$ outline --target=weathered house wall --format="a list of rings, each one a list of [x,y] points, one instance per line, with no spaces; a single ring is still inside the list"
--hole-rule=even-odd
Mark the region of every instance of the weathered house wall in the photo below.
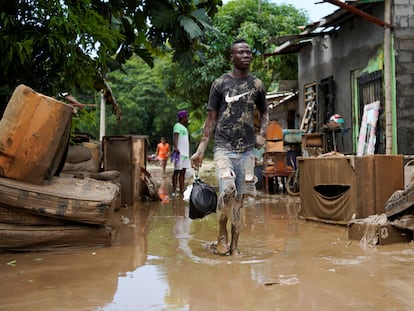
[[[302,113],[305,107],[305,91],[304,86],[310,83],[315,83],[315,91],[317,95],[317,108],[323,112],[318,114],[318,131],[329,116],[327,113],[323,114],[324,105],[321,96],[321,82],[327,79],[332,78],[334,89],[333,104],[334,112],[342,115],[345,119],[345,126],[351,128],[343,137],[343,144],[340,151],[346,153],[355,153],[356,149],[361,116],[360,96],[357,86],[357,78],[370,73],[383,71],[384,28],[355,15],[345,22],[337,32],[312,39],[312,43],[302,48],[299,54],[299,106]],[[393,0],[391,6],[391,17],[393,44],[392,58],[395,63],[395,70],[392,79],[395,83],[395,92],[392,97],[394,110],[394,122],[396,126],[397,154],[414,154],[414,146],[412,142],[414,138],[414,0]],[[380,133],[377,140],[377,145],[382,144],[379,153],[383,153],[385,141],[384,128],[385,124],[383,94],[381,100],[382,109],[379,119],[379,127]],[[367,13],[383,20],[384,16],[384,3],[379,2]],[[383,92],[393,92],[393,88],[380,91]]]
[[[269,110],[269,120],[273,120],[278,122],[283,129],[299,129],[300,124],[300,120],[298,119],[296,115],[298,107],[297,98],[285,103],[277,105],[278,104],[270,105]]]
[[[392,12],[392,22],[395,27],[393,31],[394,35],[394,39],[396,76],[396,100],[397,130],[398,153],[403,154],[414,154],[414,63],[414,0],[395,0]]]
[[[338,151],[348,154],[355,153],[355,136],[353,125],[357,119],[353,110],[353,78],[366,69],[371,59],[375,58],[383,46],[383,28],[367,21],[359,17],[354,16],[344,24],[338,32],[312,39],[312,44],[301,49],[298,57],[299,65],[299,99],[300,111],[303,111],[305,107],[305,93],[304,86],[310,83],[316,83],[316,92],[320,97],[319,86],[322,80],[332,77],[334,85],[334,112],[343,116],[345,120],[345,127],[351,128],[343,136],[340,140],[341,144]],[[369,13],[383,20],[383,4],[379,4]],[[318,124],[319,130],[322,125],[328,121],[329,115],[319,116]],[[316,103],[321,104],[320,98],[318,98]],[[376,66],[381,66],[381,61]]]

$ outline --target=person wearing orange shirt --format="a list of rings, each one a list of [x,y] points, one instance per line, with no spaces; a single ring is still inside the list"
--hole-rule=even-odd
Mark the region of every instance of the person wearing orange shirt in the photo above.
[[[156,156],[162,169],[163,177],[167,176],[166,175],[166,166],[170,153],[170,147],[168,143],[167,142],[165,137],[162,137],[160,143],[158,143],[156,151]]]

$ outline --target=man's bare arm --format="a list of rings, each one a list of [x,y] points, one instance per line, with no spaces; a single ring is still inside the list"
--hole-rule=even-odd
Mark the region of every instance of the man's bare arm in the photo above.
[[[202,162],[204,158],[204,155],[209,143],[210,139],[213,134],[214,133],[217,122],[217,112],[215,111],[209,111],[206,119],[204,124],[202,137],[196,152],[195,152],[191,158],[192,166],[197,168],[197,167],[201,166]]]
[[[260,148],[264,146],[266,139],[266,133],[269,121],[269,116],[267,110],[265,113],[261,113],[260,116],[260,130],[259,134],[256,138],[256,148],[260,149]]]

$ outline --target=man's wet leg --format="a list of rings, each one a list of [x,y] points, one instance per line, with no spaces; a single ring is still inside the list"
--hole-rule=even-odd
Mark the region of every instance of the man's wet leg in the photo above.
[[[235,256],[239,255],[238,246],[238,241],[240,233],[240,226],[234,225],[232,223],[231,228],[231,242],[230,251],[231,255],[235,255]]]
[[[216,169],[218,173],[219,184],[220,190],[220,195],[218,199],[217,212],[219,223],[219,233],[216,250],[218,254],[225,255],[229,253],[228,235],[227,228],[227,223],[231,216],[231,207],[236,195],[235,175],[232,168],[232,163],[230,159],[226,156],[222,156],[216,153],[215,155]]]
[[[233,203],[234,205],[235,188],[232,184],[231,186],[227,187],[224,192],[220,195],[219,200],[217,211],[218,216],[219,220],[219,234],[217,242],[217,253],[223,255],[227,254],[229,252],[228,237],[227,224],[231,210]]]
[[[242,220],[242,215],[241,210],[243,206],[243,196],[242,196],[233,202],[232,210],[231,229],[231,239],[230,250],[231,254],[236,256],[239,255],[238,244],[239,237]]]
[[[228,217],[223,215],[222,214],[219,220],[219,234],[217,242],[217,253],[221,255],[225,255],[229,252],[228,241],[227,225]]]

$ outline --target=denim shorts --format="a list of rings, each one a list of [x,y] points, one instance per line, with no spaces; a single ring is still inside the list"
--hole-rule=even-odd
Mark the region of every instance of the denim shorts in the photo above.
[[[219,184],[220,194],[231,191],[231,189],[235,189],[238,197],[244,194],[248,194],[254,197],[256,193],[255,186],[254,168],[255,158],[253,150],[242,152],[236,152],[218,148],[214,151],[214,159],[216,167],[216,171]]]

